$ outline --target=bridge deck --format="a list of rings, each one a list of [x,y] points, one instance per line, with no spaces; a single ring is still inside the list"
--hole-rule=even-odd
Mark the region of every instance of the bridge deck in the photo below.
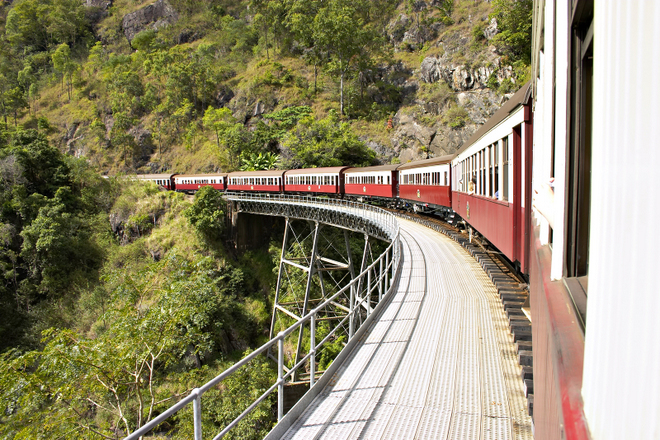
[[[440,234],[408,221],[401,220],[404,263],[399,288],[382,315],[329,384],[282,438],[289,439],[333,438],[445,439],[533,439],[514,345],[508,333],[508,324],[495,288],[479,265],[458,245]]]

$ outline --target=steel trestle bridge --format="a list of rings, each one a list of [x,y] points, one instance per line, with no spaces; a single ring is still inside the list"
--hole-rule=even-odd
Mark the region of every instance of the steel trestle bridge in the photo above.
[[[497,298],[497,291],[480,267],[453,242],[435,232],[397,217],[379,208],[343,200],[299,196],[227,193],[225,197],[234,212],[281,216],[286,220],[271,327],[271,340],[127,437],[136,440],[192,402],[196,440],[202,440],[201,395],[263,353],[277,361],[278,379],[237,418],[212,438],[220,439],[272,393],[277,391],[278,423],[267,438],[411,438],[532,439],[532,433],[514,347],[507,334],[506,319]],[[311,388],[285,416],[283,399],[285,383],[305,381]],[[324,371],[317,371],[318,355],[329,343],[344,342],[344,348]],[[361,234],[362,256],[354,259],[348,234]]]

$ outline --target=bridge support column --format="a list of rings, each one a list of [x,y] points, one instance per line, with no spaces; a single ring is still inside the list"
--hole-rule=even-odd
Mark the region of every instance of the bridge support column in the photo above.
[[[351,235],[349,230],[329,227],[317,221],[293,220],[287,217],[282,245],[270,330],[270,339],[274,338],[281,330],[288,327],[349,284],[356,276],[351,246]],[[370,272],[368,281],[359,281],[329,303],[315,319],[314,333],[321,341],[328,335],[329,329],[336,325],[328,326],[324,321],[345,322],[342,326],[343,330],[336,332],[331,338],[347,337],[350,341],[357,328],[371,311],[370,299],[367,295],[369,291],[363,292],[364,286],[373,289]],[[284,369],[288,372],[288,368],[299,363],[314,350],[317,344],[309,340],[312,332],[311,323],[307,322],[284,341]],[[361,273],[373,260],[371,249],[373,239],[364,233],[364,251],[360,268]],[[301,375],[321,373],[315,366],[309,365],[306,372],[298,368],[291,376],[292,383],[301,380]],[[320,358],[315,352],[305,362],[310,363]],[[382,295],[382,284],[378,284],[379,300]],[[275,359],[274,353],[269,353],[270,357]],[[374,276],[378,275],[374,267]]]

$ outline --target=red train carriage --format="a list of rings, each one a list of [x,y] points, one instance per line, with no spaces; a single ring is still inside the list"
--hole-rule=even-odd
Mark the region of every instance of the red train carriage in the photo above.
[[[349,167],[344,166],[339,167],[328,167],[304,169],[290,170],[285,173],[285,185],[284,190],[289,193],[301,193],[342,194],[344,186],[344,170]]]
[[[451,207],[451,192],[450,188],[451,176],[450,162],[453,156],[441,156],[443,157],[434,158],[403,164],[398,167],[399,181],[399,198],[413,202],[416,205],[426,205],[434,207]]]
[[[531,123],[530,90],[529,85],[525,85],[506,103],[461,147],[452,161],[452,208],[457,213],[513,262],[519,262],[521,271],[528,272],[526,244],[529,232],[529,211],[531,204],[531,189],[529,183],[531,174]]]
[[[347,195],[361,196],[367,198],[397,198],[398,175],[397,169],[400,165],[396,164],[394,165],[386,165],[358,168],[349,168],[344,173],[345,182],[344,185],[344,193]]]
[[[270,170],[266,171],[240,171],[229,173],[227,177],[227,190],[232,191],[275,192],[282,192],[283,188],[283,179],[284,171],[280,170]]]
[[[135,178],[139,180],[149,181],[153,182],[162,187],[168,190],[174,189],[174,178],[175,174],[143,174],[141,175],[135,175]]]
[[[215,174],[187,174],[175,175],[174,178],[175,190],[183,192],[194,192],[204,186],[211,186],[215,189],[223,191],[226,189],[227,177],[227,173],[219,173]]]

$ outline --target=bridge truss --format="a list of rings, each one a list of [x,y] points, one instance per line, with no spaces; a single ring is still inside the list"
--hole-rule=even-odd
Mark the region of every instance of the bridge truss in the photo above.
[[[270,340],[212,380],[193,390],[190,394],[130,435],[125,439],[138,439],[192,402],[195,440],[202,440],[202,395],[263,353],[277,359],[278,373],[276,382],[218,434],[213,439],[220,439],[233,428],[272,393],[277,390],[278,421],[282,419],[284,412],[284,384],[304,378],[309,381],[310,393],[318,393],[342,363],[377,314],[373,312],[382,306],[396,284],[401,266],[401,250],[398,221],[394,215],[377,207],[338,199],[272,194],[245,194],[227,192],[224,197],[236,212],[286,217],[286,227],[280,262]],[[342,345],[343,349],[322,375],[317,377],[317,355],[332,343]],[[362,255],[359,272],[356,273],[349,232],[362,235]],[[376,238],[387,243],[378,246]]]

